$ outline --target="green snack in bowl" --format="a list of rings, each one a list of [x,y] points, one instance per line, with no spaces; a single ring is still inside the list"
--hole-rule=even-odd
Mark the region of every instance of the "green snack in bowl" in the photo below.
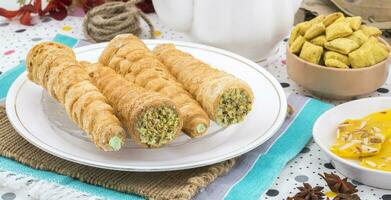
[[[346,37],[352,34],[353,32],[353,31],[349,24],[345,21],[339,21],[341,22],[336,22],[332,24],[326,28],[326,38],[328,42],[337,38],[341,38]]]
[[[300,28],[300,33],[301,35],[305,35],[305,34],[309,28],[311,28],[314,24],[318,24],[318,23],[322,22],[325,17],[324,15],[320,15],[316,17],[309,21],[303,22],[298,24],[297,26],[301,27]]]
[[[299,57],[307,61],[318,65],[321,58],[323,52],[323,48],[319,46],[313,44],[309,42],[305,42],[300,53],[300,55]]]
[[[333,23],[337,20],[340,19],[344,19],[344,17],[343,13],[339,12],[335,12],[337,13],[333,13],[328,15],[323,19],[322,23],[327,27]]]
[[[351,65],[352,68],[361,68],[370,66],[376,64],[375,58],[374,57],[371,51],[371,48],[366,47],[368,46],[363,46],[358,49],[350,53],[349,52],[348,58],[349,56],[349,61]]]
[[[297,38],[298,37],[300,36],[300,26],[298,25],[294,27],[291,32],[289,40],[289,46],[292,46],[292,44]]]
[[[325,64],[327,67],[342,68],[349,68],[349,66],[345,64],[346,63],[340,61],[336,59],[327,59],[326,61],[325,59]]]
[[[321,46],[323,47],[324,45],[327,41],[325,35],[321,35],[311,40],[310,42],[316,45]]]
[[[386,51],[389,52],[390,50],[384,43],[379,41],[378,45]]]
[[[351,28],[355,31],[359,30],[360,27],[362,22],[362,18],[360,16],[356,16],[354,17],[347,17],[346,20],[349,24]]]
[[[312,43],[316,45],[321,46],[323,47],[326,42],[327,42],[326,37],[325,35],[321,35],[317,37],[316,37],[309,41]]]
[[[346,65],[350,65],[350,63],[348,57],[348,56],[341,54],[337,52],[331,51],[326,51],[324,54],[324,60],[326,61],[330,59],[337,60],[345,64]]]
[[[304,43],[305,42],[306,42],[305,38],[304,37],[299,35],[296,39],[292,44],[290,47],[290,51],[293,53],[297,53],[300,52],[301,49]]]
[[[306,32],[304,36],[307,40],[310,40],[318,36],[323,34],[324,33],[326,28],[324,24],[322,23],[317,23],[319,24],[315,24],[310,27]]]
[[[305,32],[311,27],[311,23],[308,22],[310,21],[305,21],[307,22],[302,22],[296,25],[297,29],[299,30],[298,34],[304,36]]]
[[[320,15],[316,17],[309,21],[307,22],[311,23],[311,25],[315,24],[320,23],[325,19],[325,16],[324,15]]]
[[[325,48],[332,51],[338,52],[344,54],[348,54],[359,47],[359,45],[354,41],[350,39],[346,38],[338,38],[336,39],[325,43]]]
[[[368,40],[368,36],[361,30],[360,30],[353,32],[352,35],[351,35],[348,37],[347,38],[352,40],[356,42],[357,44],[361,46],[363,44]]]
[[[375,60],[375,63],[378,63],[382,61],[388,57],[389,53],[389,52],[388,48],[375,37],[370,37],[366,43],[364,43],[362,47],[371,49],[371,51]],[[385,47],[387,48],[384,48]]]
[[[379,36],[383,33],[380,31],[381,30],[375,27],[372,27],[364,25],[361,25],[360,27],[360,31],[361,29],[368,37],[373,36]]]

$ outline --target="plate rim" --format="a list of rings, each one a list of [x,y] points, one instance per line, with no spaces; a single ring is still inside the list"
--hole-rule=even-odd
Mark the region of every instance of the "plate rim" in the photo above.
[[[15,101],[22,84],[27,80],[27,72],[22,73],[11,86],[6,98],[6,112],[12,125],[20,135],[32,144],[42,150],[57,157],[73,162],[89,166],[106,169],[126,171],[150,171],[169,171],[187,169],[205,166],[228,160],[248,152],[262,144],[272,137],[278,130],[284,121],[287,110],[287,101],[285,93],[278,81],[267,71],[261,66],[243,57],[228,51],[205,45],[179,41],[165,40],[142,40],[148,45],[154,45],[164,43],[172,43],[176,45],[208,51],[224,55],[241,62],[259,72],[273,87],[279,98],[280,106],[278,114],[273,124],[270,126],[268,131],[264,132],[263,136],[256,139],[240,150],[232,151],[229,155],[223,156],[219,156],[215,158],[191,163],[181,164],[175,164],[160,166],[135,166],[126,166],[114,164],[109,166],[93,160],[87,160],[87,161],[76,158],[73,155],[62,152],[55,149],[43,142],[39,141],[35,141],[31,138],[27,136],[32,134],[27,130],[19,120],[14,120],[18,118]],[[73,49],[76,54],[97,48],[103,48],[108,42],[93,44]]]
[[[335,160],[347,166],[370,173],[376,173],[380,175],[384,175],[391,176],[391,172],[362,167],[363,166],[358,165],[354,165],[347,161],[347,159],[342,158],[336,155],[329,150],[326,146],[318,137],[319,134],[316,134],[316,131],[320,125],[323,120],[323,118],[337,109],[341,107],[345,106],[349,104],[358,104],[362,102],[371,101],[377,101],[381,99],[391,100],[391,97],[384,96],[382,97],[372,97],[364,98],[347,102],[344,103],[336,106],[330,109],[325,112],[318,118],[313,127],[312,131],[314,140],[316,143],[320,148],[331,160]]]

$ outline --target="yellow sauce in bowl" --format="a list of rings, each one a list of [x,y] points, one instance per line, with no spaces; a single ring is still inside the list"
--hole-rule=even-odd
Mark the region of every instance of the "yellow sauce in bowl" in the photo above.
[[[373,113],[361,119],[349,119],[340,124],[337,130],[337,136],[335,144],[331,148],[330,150],[337,155],[343,158],[357,159],[361,161],[360,165],[365,167],[387,171],[391,171],[391,109],[385,111]]]

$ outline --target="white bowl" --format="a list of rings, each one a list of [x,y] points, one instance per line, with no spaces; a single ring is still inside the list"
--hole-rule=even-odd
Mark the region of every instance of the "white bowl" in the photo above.
[[[347,119],[358,119],[372,113],[377,112],[391,108],[391,97],[376,97],[374,98],[367,98],[348,102],[337,106],[329,110],[319,117],[313,128],[313,136],[315,141],[331,160],[332,165],[343,175],[349,178],[370,186],[386,189],[391,189],[391,172],[376,170],[363,167],[359,165],[359,161],[350,159],[342,158],[330,151],[330,147],[336,142],[336,131],[339,124]]]

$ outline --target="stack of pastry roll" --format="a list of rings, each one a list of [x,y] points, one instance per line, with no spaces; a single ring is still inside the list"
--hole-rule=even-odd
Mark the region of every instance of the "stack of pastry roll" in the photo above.
[[[77,62],[74,54],[71,49],[63,45],[51,42],[43,42],[33,47],[29,52],[26,59],[28,74],[28,78],[32,81],[42,86],[47,90],[49,94],[65,107],[66,112],[70,119],[86,132],[97,147],[106,151],[116,151],[120,149],[124,142],[125,138],[125,132],[118,118],[114,115],[112,107],[108,104],[106,99],[98,89],[90,82],[90,78],[87,72]]]
[[[204,134],[209,126],[210,120],[207,114],[189,92],[184,89],[183,85],[176,80],[174,76],[172,76],[168,70],[140,39],[130,34],[124,34],[116,37],[112,40],[110,42],[102,53],[99,60],[101,64],[108,66],[124,77],[129,81],[134,83],[148,90],[157,92],[169,98],[177,104],[184,120],[183,129],[184,132],[191,137],[197,137]]]
[[[253,101],[253,94],[251,88],[243,81],[225,72],[218,70],[186,53],[176,49],[174,45],[170,44],[163,44],[155,47],[154,53],[163,63],[168,68],[172,75],[176,77],[185,87],[189,92],[193,94],[214,121],[223,126],[227,126],[242,121],[244,118],[251,110]]]
[[[155,92],[148,91],[126,80],[112,69],[99,63],[92,64],[87,62],[80,62],[88,72],[93,82],[107,98],[109,102],[117,112],[120,119],[123,123],[130,134],[133,140],[142,145],[149,147],[159,147],[172,141],[177,137],[181,130],[183,121],[176,104],[165,96]]]

